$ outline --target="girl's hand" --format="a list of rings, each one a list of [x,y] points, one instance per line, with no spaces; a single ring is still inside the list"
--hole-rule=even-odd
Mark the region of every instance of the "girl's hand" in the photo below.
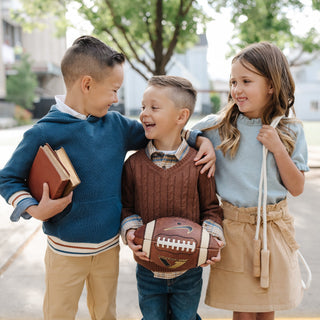
[[[29,207],[26,211],[33,217],[39,220],[44,221],[45,221],[52,217],[61,212],[71,203],[73,194],[72,192],[68,195],[62,198],[56,199],[51,199],[49,193],[49,187],[47,183],[43,183],[43,192],[42,197],[38,205],[34,205]]]
[[[136,245],[133,241],[135,237],[134,234],[135,230],[133,229],[131,229],[127,231],[126,237],[129,248],[133,251],[134,255],[141,259],[145,261],[150,261],[145,252],[142,251],[142,246],[140,245]]]
[[[286,189],[290,192],[292,196],[298,196],[303,192],[304,186],[305,177],[303,172],[298,169],[292,160],[287,151],[285,147],[282,143],[279,136],[274,128],[268,125],[263,125],[256,139],[261,142],[273,155],[275,159],[280,175],[282,182]]]
[[[214,148],[211,142],[208,138],[204,137],[198,136],[196,144],[196,147],[199,149],[195,158],[194,157],[195,165],[204,165],[200,172],[202,174],[206,172],[208,169],[208,178],[212,177],[214,176],[215,168],[216,155],[215,154]]]
[[[275,155],[286,151],[285,147],[281,141],[276,129],[268,125],[263,125],[257,137],[257,140],[261,142],[267,149]]]

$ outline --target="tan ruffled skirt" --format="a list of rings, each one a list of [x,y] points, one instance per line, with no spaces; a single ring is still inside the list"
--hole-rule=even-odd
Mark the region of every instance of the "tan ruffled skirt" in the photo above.
[[[223,202],[223,206],[225,219],[223,223],[226,245],[221,252],[221,261],[211,267],[205,302],[212,307],[241,312],[267,312],[294,308],[301,302],[303,294],[300,271],[297,252],[298,246],[294,238],[294,225],[293,218],[288,212],[287,201],[283,200],[277,204],[267,206],[267,241],[269,257],[265,262],[265,255],[260,256],[260,252],[255,245],[256,219],[257,208],[238,208],[227,202]],[[262,224],[259,235],[262,242]]]

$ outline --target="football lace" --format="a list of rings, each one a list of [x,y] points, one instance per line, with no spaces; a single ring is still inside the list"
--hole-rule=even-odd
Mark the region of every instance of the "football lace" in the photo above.
[[[189,250],[192,252],[194,252],[196,248],[196,243],[192,241],[193,242],[189,241],[182,240],[184,241],[172,239],[163,237],[164,238],[158,237],[157,240],[157,247],[167,248],[179,251],[179,250],[189,252]]]

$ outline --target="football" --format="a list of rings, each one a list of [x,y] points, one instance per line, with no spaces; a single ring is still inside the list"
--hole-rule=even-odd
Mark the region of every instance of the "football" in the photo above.
[[[176,271],[187,270],[201,265],[211,258],[217,256],[219,250],[219,246],[215,238],[213,237],[204,229],[198,224],[190,220],[177,217],[164,217],[152,221],[142,226],[135,231],[135,236],[134,243],[137,245],[142,245],[142,250],[146,253],[148,258],[154,263],[161,267],[167,268],[169,272]]]

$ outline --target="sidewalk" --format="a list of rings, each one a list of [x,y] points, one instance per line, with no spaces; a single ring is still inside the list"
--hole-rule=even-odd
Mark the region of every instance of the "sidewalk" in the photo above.
[[[309,146],[308,149],[308,155],[309,159],[308,160],[308,164],[311,169],[320,168],[320,146]]]
[[[44,291],[44,265],[43,260],[46,247],[46,238],[42,232],[40,222],[33,219],[28,221],[22,220],[17,223],[10,222],[9,217],[12,209],[1,197],[0,205],[0,320],[33,320],[42,319],[42,302]],[[319,197],[320,187],[320,147],[310,147],[309,151],[311,172],[306,174],[306,181],[305,192],[298,198],[289,197],[289,206],[296,223],[297,239],[301,247],[301,251],[308,262],[313,273],[313,280],[311,288],[305,292],[303,303],[295,310],[277,312],[277,319],[290,318],[298,318],[306,320],[311,318],[320,320],[320,252],[318,246],[320,239],[319,227],[320,221],[319,209],[320,205]],[[127,247],[121,245],[120,264],[120,271],[118,287],[117,304],[118,319],[125,320],[141,319],[138,303],[135,276],[135,264],[130,251]],[[214,309],[205,305],[203,301],[204,297],[209,268],[204,269],[204,287],[199,312],[203,319],[231,319],[231,312],[223,310]],[[6,137],[0,136],[0,167],[2,166],[6,156],[12,154],[13,148],[9,143],[2,143],[6,139],[13,139],[13,131]],[[90,319],[86,304],[86,294],[84,290],[79,305],[78,319]]]

